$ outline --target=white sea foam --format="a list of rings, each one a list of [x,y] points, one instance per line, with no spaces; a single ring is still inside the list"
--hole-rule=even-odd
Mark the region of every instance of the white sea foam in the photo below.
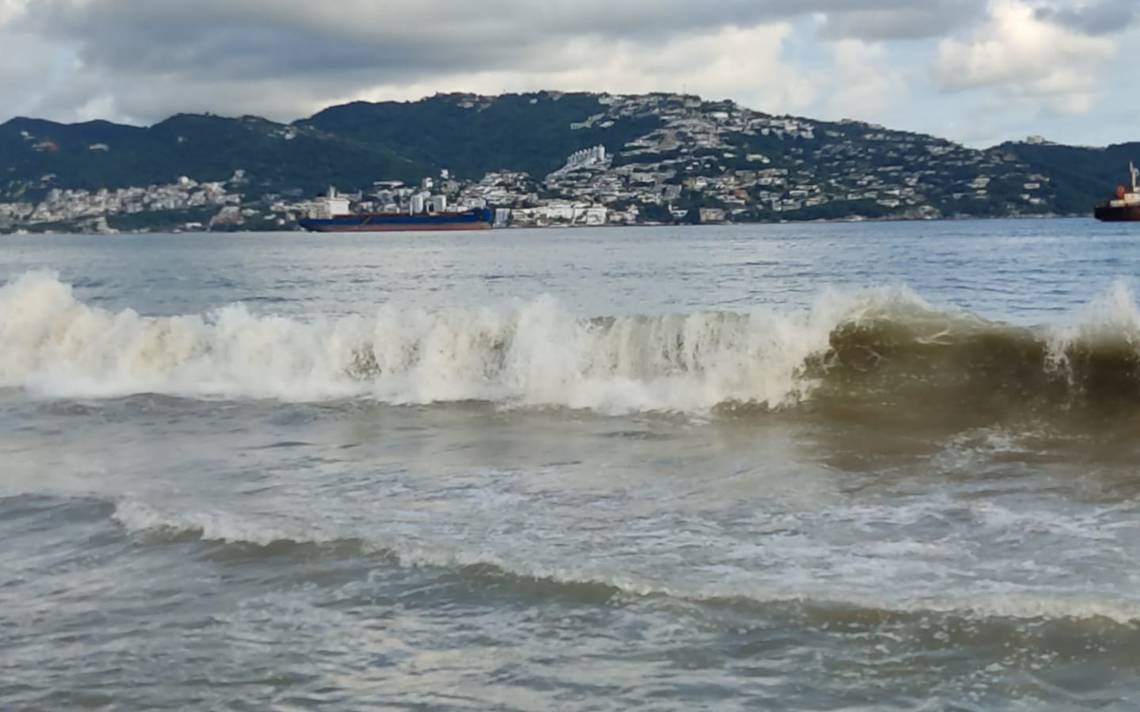
[[[1047,366],[1055,372],[1066,375],[1072,381],[1071,351],[1075,344],[1084,344],[1087,348],[1123,346],[1134,351],[1140,349],[1140,308],[1137,304],[1136,297],[1129,283],[1119,278],[1107,290],[1057,324],[1051,325],[1046,329]]]
[[[290,541],[298,543],[325,544],[336,541],[337,537],[323,533],[318,527],[283,521],[274,522],[271,526],[260,520],[240,520],[232,515],[221,512],[190,512],[171,513],[136,500],[126,499],[116,503],[111,518],[127,530],[136,533],[156,533],[179,537],[188,536],[207,541],[264,546],[281,541]]]
[[[497,548],[493,543],[432,541],[407,532],[378,537],[376,532],[350,538],[366,552],[370,551],[408,569],[485,569],[485,574],[569,586],[600,586],[629,597],[666,597],[700,603],[809,606],[819,610],[863,609],[897,615],[937,614],[978,619],[1041,620],[1105,620],[1124,626],[1140,625],[1140,600],[1083,588],[1079,581],[1053,586],[975,578],[952,587],[921,585],[920,563],[910,559],[931,553],[915,546],[857,546],[852,550],[819,541],[808,542],[780,554],[788,560],[778,568],[755,571],[731,565],[684,568],[682,578],[606,562],[608,558],[596,554],[577,561],[572,557],[549,558],[527,547]],[[266,546],[281,542],[326,545],[348,540],[336,531],[276,516],[240,516],[226,512],[173,512],[126,498],[117,503],[112,518],[131,533],[176,538],[190,537],[209,542]]]
[[[540,298],[512,309],[471,308],[429,311],[385,304],[371,314],[336,318],[295,318],[255,313],[240,303],[199,315],[145,317],[130,309],[114,312],[77,301],[69,285],[46,273],[27,273],[0,289],[0,387],[22,388],[46,397],[112,397],[143,393],[212,398],[267,398],[293,402],[368,396],[393,405],[480,400],[507,405],[582,408],[611,413],[658,411],[702,413],[727,402],[780,407],[808,398],[816,384],[804,374],[806,359],[827,352],[835,326],[884,319],[910,324],[917,344],[940,344],[951,337],[950,324],[984,330],[989,323],[967,315],[937,311],[906,287],[845,293],[825,289],[809,309],[784,311],[761,308],[739,313],[701,311],[678,315],[597,317],[572,314],[552,298]],[[1051,368],[1065,370],[1074,345],[1134,348],[1140,341],[1140,312],[1128,288],[1119,283],[1062,326],[1047,328],[1044,333]]]
[[[130,309],[114,312],[82,303],[53,274],[29,273],[0,289],[0,386],[23,388],[48,397],[107,397],[152,392],[192,397],[265,398],[298,401],[365,396],[397,404],[481,400],[507,404],[598,409],[605,412],[664,411],[701,412],[726,401],[761,403],[774,407],[800,399],[811,387],[799,374],[804,359],[827,348],[829,333],[840,320],[887,302],[922,304],[906,289],[854,295],[822,294],[813,309],[792,313],[762,310],[739,314],[709,312],[653,317],[583,318],[569,313],[551,298],[542,298],[509,311],[481,308],[429,311],[384,304],[371,316],[302,320],[253,313],[241,304],[200,315],[145,317]]]

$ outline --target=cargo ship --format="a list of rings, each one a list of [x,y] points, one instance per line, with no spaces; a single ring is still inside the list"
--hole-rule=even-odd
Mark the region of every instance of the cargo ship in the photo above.
[[[1140,221],[1140,187],[1138,183],[1140,179],[1140,171],[1130,161],[1129,166],[1131,181],[1131,191],[1123,185],[1118,186],[1114,198],[1095,207],[1094,215],[1098,220],[1110,222]]]
[[[307,216],[297,222],[304,229],[314,232],[373,232],[479,230],[493,227],[495,215],[493,210],[485,208],[473,208],[461,211],[447,211],[445,201],[440,195],[428,201],[417,195],[406,211],[382,212],[352,212],[351,201],[330,188],[328,194],[315,200]]]

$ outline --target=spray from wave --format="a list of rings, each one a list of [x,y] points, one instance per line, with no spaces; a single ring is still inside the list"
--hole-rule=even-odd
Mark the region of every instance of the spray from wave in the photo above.
[[[146,392],[191,396],[276,398],[296,401],[369,395],[390,404],[480,400],[511,404],[587,408],[617,412],[651,410],[700,411],[730,399],[779,405],[799,399],[807,386],[797,376],[807,356],[826,347],[828,334],[847,306],[822,299],[819,308],[804,314],[755,313],[751,314],[698,313],[677,316],[577,319],[549,299],[540,299],[512,310],[462,309],[431,312],[385,305],[373,315],[307,321],[255,314],[238,304],[203,315],[151,318],[127,310],[115,313],[78,302],[69,287],[48,274],[27,274],[0,290],[0,338],[7,345],[0,357],[0,384],[55,396],[112,396]]]
[[[130,309],[115,312],[84,304],[55,275],[29,272],[0,289],[0,385],[52,397],[106,397],[145,393],[222,398],[269,398],[295,402],[365,396],[396,405],[477,400],[509,405],[581,408],[610,413],[660,411],[699,413],[738,408],[777,409],[807,402],[840,403],[968,402],[1007,403],[1140,399],[1140,314],[1128,290],[1118,285],[1068,326],[1031,329],[998,324],[969,314],[936,310],[905,287],[845,294],[825,290],[810,309],[794,312],[757,309],[746,313],[700,312],[677,315],[579,318],[546,297],[507,311],[486,308],[427,311],[384,304],[374,315],[304,320],[257,314],[238,304],[200,315],[145,317]]]

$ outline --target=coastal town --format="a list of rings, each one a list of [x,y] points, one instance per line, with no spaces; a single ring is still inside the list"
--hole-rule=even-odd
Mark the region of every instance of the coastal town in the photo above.
[[[1052,180],[1002,149],[976,150],[945,140],[852,121],[830,122],[766,115],[729,102],[710,102],[688,95],[652,94],[633,96],[600,95],[597,112],[569,125],[568,130],[597,136],[624,121],[653,118],[655,127],[619,145],[587,144],[565,157],[564,165],[542,176],[505,167],[476,177],[459,177],[445,168],[416,182],[377,175],[370,185],[337,186],[357,210],[397,213],[424,204],[440,209],[494,208],[497,226],[521,227],[744,222],[825,219],[922,219],[964,216],[1056,214]],[[184,231],[225,230],[290,230],[313,209],[313,197],[298,189],[262,191],[251,172],[241,167],[224,180],[204,181],[172,175],[170,183],[97,189],[58,187],[54,174],[8,187],[0,204],[0,231],[80,231],[102,233],[157,229]],[[470,111],[479,111],[494,98],[460,94],[454,99]],[[27,134],[24,138],[32,151],[52,151],[49,137]],[[113,154],[114,145],[92,144],[89,151]]]

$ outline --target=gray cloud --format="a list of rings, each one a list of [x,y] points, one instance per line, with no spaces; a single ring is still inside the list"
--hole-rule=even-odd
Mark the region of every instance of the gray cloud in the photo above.
[[[1097,1],[1081,5],[1045,6],[1038,8],[1038,16],[1061,25],[1072,28],[1084,33],[1097,35],[1121,32],[1140,19],[1140,6],[1134,2],[1115,0],[1097,0]]]
[[[747,26],[819,13],[827,15],[831,34],[879,39],[937,35],[976,11],[979,0],[933,0],[916,11],[911,0],[710,0],[701,4],[685,0],[554,0],[538,6],[528,0],[491,0],[479,4],[460,0],[427,0],[417,3],[375,2],[344,0],[333,5],[299,0],[202,0],[192,3],[145,0],[38,0],[30,5],[24,23],[42,34],[76,43],[84,63],[128,73],[147,74],[191,72],[228,78],[264,78],[289,74],[314,74],[368,68],[381,74],[410,76],[456,69],[495,69],[542,60],[543,51],[585,35],[632,42],[664,42],[675,36],[706,32],[727,26]]]
[[[878,39],[932,36],[976,13],[979,0],[931,0],[915,11],[913,0],[705,0],[552,0],[539,4],[531,0],[424,0],[413,4],[384,0],[340,0],[334,4],[305,0],[33,0],[16,27],[42,37],[76,58],[73,76],[44,86],[34,103],[43,110],[63,114],[98,100],[113,105],[120,117],[149,121],[175,110],[253,111],[283,117],[372,87],[431,83],[433,78],[475,73],[508,72],[550,75],[577,69],[582,57],[576,45],[589,40],[602,48],[631,44],[668,51],[669,42],[722,30],[815,16],[826,17],[826,36]]]
[[[464,77],[478,77],[493,91],[588,74],[591,61],[600,67],[596,89],[603,90],[610,55],[643,58],[649,53],[664,56],[688,39],[775,22],[796,22],[801,29],[816,27],[822,40],[855,39],[871,42],[938,38],[983,21],[988,0],[707,0],[701,3],[686,0],[423,0],[411,4],[392,0],[194,0],[31,0],[15,23],[0,29],[0,44],[15,36],[40,38],[35,61],[58,67],[49,78],[30,71],[24,54],[0,55],[0,91],[17,98],[18,109],[71,119],[103,111],[115,118],[149,122],[176,111],[252,112],[283,119],[299,116],[326,102],[348,98],[380,88],[462,89]],[[1058,0],[1042,9],[1053,20],[1095,29],[1119,21],[1121,15],[1106,2],[1091,5],[1073,0]],[[636,69],[644,75],[655,63],[642,61]],[[820,58],[828,55],[826,48],[811,48]],[[700,65],[687,74],[699,81]],[[723,75],[712,85],[723,87]],[[740,76],[742,86],[753,78]]]
[[[986,0],[926,0],[893,7],[865,3],[866,7],[850,7],[845,11],[828,14],[822,33],[827,37],[855,38],[874,41],[900,39],[909,40],[940,37],[955,29],[974,22],[985,13]]]

